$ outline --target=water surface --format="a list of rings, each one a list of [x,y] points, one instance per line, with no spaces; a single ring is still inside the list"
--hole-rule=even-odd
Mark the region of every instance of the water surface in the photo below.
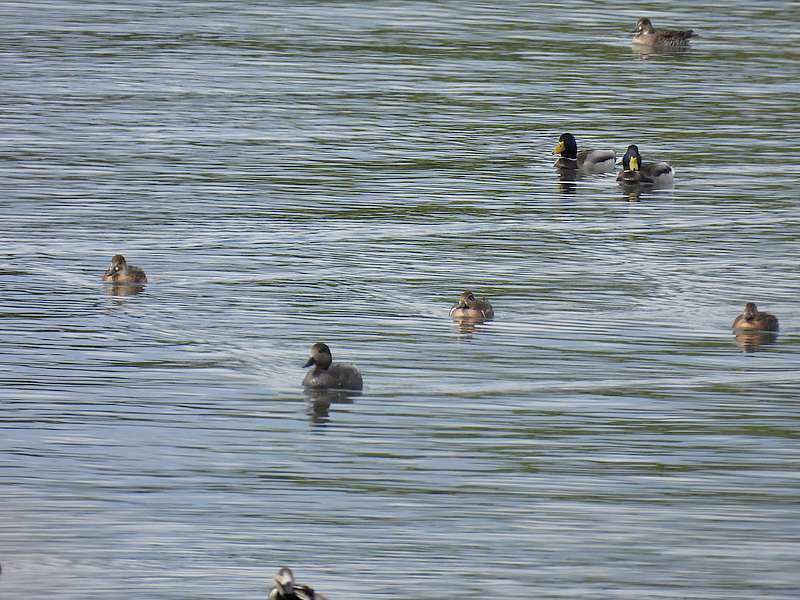
[[[798,47],[797,16],[781,2],[652,5],[645,10],[657,26],[690,26],[702,35],[686,53],[640,55],[627,34],[644,9],[608,3],[320,2],[263,5],[243,2],[50,3],[0,5],[0,73],[3,83],[0,243],[0,561],[3,598],[264,598],[269,577],[283,564],[332,598],[702,598],[795,598],[798,575],[798,324]],[[668,160],[676,170],[675,188],[627,196],[609,174],[559,183],[548,152],[563,131],[574,132],[580,145],[623,149],[635,141],[646,159]],[[367,386],[360,397],[310,398],[300,388],[307,348],[320,339],[362,370]],[[777,340],[736,341],[728,326],[747,300],[780,316]],[[98,282],[109,258],[118,251],[148,271],[150,285],[128,297]],[[496,320],[461,328],[447,319],[448,306],[467,288],[492,299]]]

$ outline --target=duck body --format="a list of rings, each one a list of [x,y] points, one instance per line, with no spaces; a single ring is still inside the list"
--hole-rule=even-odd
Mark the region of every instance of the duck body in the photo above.
[[[494,318],[494,310],[490,303],[484,298],[476,298],[473,293],[469,291],[465,291],[451,309],[449,313],[451,318],[460,319],[474,319],[485,320]]]
[[[617,179],[618,184],[625,186],[668,187],[674,183],[674,170],[667,162],[661,162],[643,163],[638,147],[633,144],[628,146],[625,154],[622,159],[623,171],[618,174]]]
[[[336,389],[359,390],[363,389],[363,379],[359,371],[354,365],[346,363],[333,363],[331,351],[325,343],[317,343],[312,346],[309,358],[304,367],[314,366],[314,368],[306,374],[303,380],[303,385],[308,388],[321,389],[327,389],[332,388]]]
[[[655,29],[649,18],[640,18],[637,23],[635,29],[632,31],[633,35],[632,42],[638,45],[656,48],[669,49],[673,49],[686,48],[691,38],[697,35],[691,30],[677,30]]]
[[[145,273],[141,268],[128,264],[123,256],[118,254],[113,256],[109,266],[102,278],[103,281],[119,284],[143,284],[147,283],[147,278]]]
[[[289,567],[282,567],[273,578],[275,586],[271,591],[267,600],[326,600],[325,596],[316,592],[308,586],[296,583],[292,572]]]
[[[755,303],[750,302],[745,305],[744,312],[735,318],[732,324],[732,328],[735,332],[750,331],[760,331],[777,332],[779,328],[778,319],[773,315],[769,313],[759,311]]]
[[[616,155],[613,150],[595,150],[591,149],[578,151],[575,137],[570,133],[563,133],[553,150],[553,154],[561,155],[554,164],[555,168],[561,171],[570,170],[593,174],[613,171],[615,167]]]

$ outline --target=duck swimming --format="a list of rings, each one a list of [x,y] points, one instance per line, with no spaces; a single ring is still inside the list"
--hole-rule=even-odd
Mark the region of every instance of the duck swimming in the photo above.
[[[643,163],[637,146],[633,144],[628,146],[625,154],[622,159],[623,171],[617,175],[617,183],[624,186],[639,186],[662,187],[671,185],[674,180],[674,170],[667,162]]]
[[[103,281],[121,284],[142,284],[147,283],[147,278],[145,273],[141,268],[128,264],[122,255],[117,254],[112,257],[110,265],[102,278]]]
[[[492,305],[484,298],[478,300],[471,291],[466,291],[461,294],[458,301],[454,304],[449,313],[450,317],[457,319],[478,319],[483,320],[494,318],[494,311]]]
[[[554,164],[555,168],[561,170],[580,170],[586,173],[601,173],[613,171],[615,166],[616,156],[614,150],[584,150],[578,151],[575,137],[570,133],[563,133],[551,153],[562,155]]]
[[[354,390],[361,390],[363,386],[363,380],[361,374],[355,366],[345,363],[338,363],[332,364],[332,356],[330,348],[325,343],[315,343],[310,350],[310,356],[304,367],[314,366],[314,368],[306,374],[303,380],[303,385],[310,388],[334,388]]]
[[[294,575],[290,568],[283,566],[273,578],[275,586],[271,591],[267,600],[326,600],[324,595],[315,592],[312,588],[295,582]]]
[[[655,29],[649,18],[640,18],[637,22],[635,29],[630,33],[634,34],[632,39],[633,43],[645,46],[656,47],[664,49],[669,49],[684,48],[688,46],[690,38],[697,36],[692,30],[675,30]]]
[[[769,313],[759,311],[755,303],[749,302],[745,306],[744,312],[735,318],[732,324],[732,328],[735,332],[748,331],[770,331],[775,332],[779,330],[778,320],[775,316]]]

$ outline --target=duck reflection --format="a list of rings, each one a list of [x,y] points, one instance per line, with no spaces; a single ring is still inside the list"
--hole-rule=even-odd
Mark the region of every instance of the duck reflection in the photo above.
[[[111,283],[106,285],[105,284],[106,291],[109,296],[123,298],[139,294],[143,292],[145,288],[145,286],[139,284],[119,283]]]
[[[641,194],[642,190],[640,186],[636,185],[630,185],[628,186],[621,186],[623,191],[622,199],[628,202],[641,202]]]
[[[777,344],[778,333],[773,331],[740,330],[735,332],[736,343],[745,353],[751,353],[760,350],[762,346],[769,346]]]
[[[362,391],[325,388],[306,388],[304,392],[307,401],[306,412],[312,425],[321,425],[329,422],[330,418],[329,412],[331,404],[353,404],[354,398],[361,395]]]
[[[557,168],[558,181],[558,185],[561,192],[567,194],[574,194],[578,188],[576,183],[579,177],[579,171],[575,169]]]
[[[691,48],[687,47],[678,47],[672,48],[660,47],[656,48],[645,46],[632,45],[632,53],[634,57],[638,57],[641,61],[645,61],[655,57],[666,57],[691,53]]]
[[[482,325],[491,319],[468,317],[461,318],[453,318],[453,324],[460,335],[469,340],[474,334],[480,330]]]

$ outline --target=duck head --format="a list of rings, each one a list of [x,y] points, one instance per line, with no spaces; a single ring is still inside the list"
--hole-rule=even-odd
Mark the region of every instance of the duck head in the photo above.
[[[560,137],[558,142],[553,149],[553,154],[560,154],[563,158],[577,159],[577,144],[574,136],[570,133],[563,133]]]
[[[110,264],[107,270],[104,275],[104,278],[112,278],[116,275],[120,274],[124,274],[127,270],[127,264],[125,258],[121,255],[117,254],[112,257]]]
[[[293,573],[289,567],[284,566],[280,568],[277,574],[273,578],[275,588],[278,592],[278,596],[290,596],[294,594],[294,588],[295,582]]]
[[[641,168],[641,156],[638,149],[638,147],[634,144],[628,146],[627,150],[622,159],[623,167],[625,171],[639,171]]]
[[[637,35],[644,34],[652,34],[655,30],[649,18],[641,18],[637,21],[635,29],[630,32]]]
[[[308,361],[304,364],[304,368],[314,365],[323,370],[325,370],[329,368],[332,362],[332,355],[329,347],[323,343],[315,343],[310,349]]]
[[[743,315],[746,320],[750,321],[754,319],[758,314],[757,304],[750,302],[746,303]]]
[[[460,296],[457,304],[457,308],[463,308],[465,309],[472,308],[476,305],[477,301],[474,295],[471,291],[465,291]]]

